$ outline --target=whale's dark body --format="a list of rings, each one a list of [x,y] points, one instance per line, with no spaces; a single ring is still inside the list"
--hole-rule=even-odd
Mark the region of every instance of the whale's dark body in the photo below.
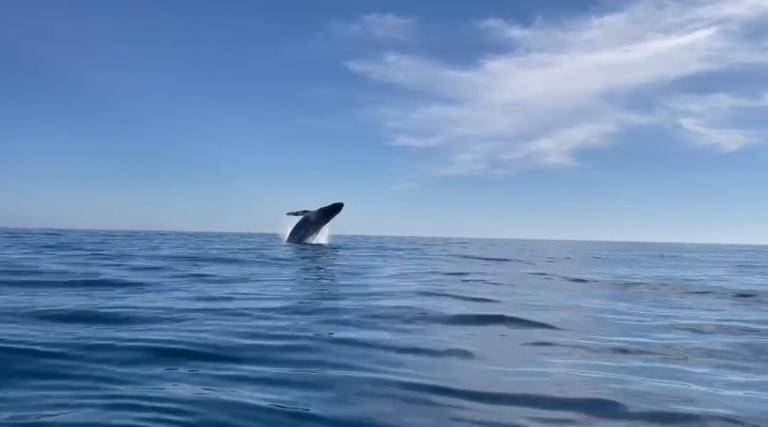
[[[340,213],[344,206],[342,202],[336,202],[313,211],[311,210],[288,212],[287,215],[302,216],[298,223],[292,229],[286,241],[290,243],[306,243],[317,235],[321,229],[325,226],[336,216]]]

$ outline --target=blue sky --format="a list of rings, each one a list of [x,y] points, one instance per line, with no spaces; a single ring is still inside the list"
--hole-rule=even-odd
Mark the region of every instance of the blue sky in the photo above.
[[[606,2],[572,1],[531,2],[291,1],[5,1],[0,8],[0,226],[243,231],[280,231],[284,212],[343,200],[348,206],[333,225],[333,233],[706,242],[768,243],[768,3],[763,0]]]

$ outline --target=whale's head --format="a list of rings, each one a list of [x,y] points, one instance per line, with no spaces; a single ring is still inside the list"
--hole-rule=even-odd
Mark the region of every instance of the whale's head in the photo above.
[[[340,202],[336,202],[318,209],[314,213],[314,219],[319,226],[322,227],[329,223],[334,218],[340,213],[344,206],[344,204]]]
[[[331,220],[341,212],[345,204],[341,202],[336,202],[318,209],[316,212],[321,215],[326,222],[328,222]]]

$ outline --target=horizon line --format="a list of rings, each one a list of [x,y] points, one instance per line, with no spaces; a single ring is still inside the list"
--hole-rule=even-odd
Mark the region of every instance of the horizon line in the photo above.
[[[444,239],[502,240],[540,241],[559,242],[606,243],[665,244],[692,245],[715,245],[738,246],[768,246],[768,243],[718,242],[653,241],[649,240],[616,240],[594,239],[568,239],[517,237],[489,237],[467,236],[447,236],[384,234],[335,233],[331,236],[372,237],[388,237],[411,238]],[[151,232],[182,233],[259,234],[281,235],[283,233],[276,231],[239,231],[205,230],[131,229],[107,228],[52,227],[28,227],[0,226],[0,230],[43,230],[66,231],[104,231],[127,232]]]

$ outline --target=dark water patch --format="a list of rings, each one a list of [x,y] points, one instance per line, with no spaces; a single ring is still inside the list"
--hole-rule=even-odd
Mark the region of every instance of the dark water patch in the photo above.
[[[695,324],[691,324],[679,325],[673,325],[674,329],[693,333],[699,335],[728,335],[732,336],[753,335],[765,335],[768,329],[752,327],[751,326],[719,323],[705,323]]]
[[[131,266],[130,264],[127,268],[127,269],[133,271],[145,271],[150,272],[159,271],[170,270],[171,268],[167,266],[149,265]]]
[[[147,286],[145,282],[117,279],[100,278],[96,279],[73,279],[59,280],[49,279],[45,280],[41,279],[16,279],[12,280],[6,279],[0,279],[0,286],[31,288],[51,288],[74,289],[78,288],[89,289],[117,289]]]
[[[264,312],[266,310],[255,310],[237,307],[216,305],[208,306],[203,305],[199,307],[188,307],[176,310],[173,312],[178,315],[180,321],[189,321],[193,322],[211,317],[224,321],[235,321],[242,322],[246,321],[273,320],[275,318]]]
[[[553,276],[549,273],[543,272],[529,272],[526,274],[532,275],[546,277],[548,277]]]
[[[42,232],[37,232],[33,233],[36,235],[43,236],[62,236],[66,233],[62,232],[56,231],[44,231]]]
[[[398,422],[381,421],[368,417],[332,417],[317,411],[310,407],[308,411],[287,410],[271,406],[267,403],[251,400],[245,400],[227,399],[223,397],[213,397],[190,399],[189,403],[195,406],[206,408],[207,412],[195,418],[196,425],[206,426],[237,427],[264,426],[295,426],[300,425],[330,427],[395,427],[403,425]]]
[[[736,264],[735,267],[742,269],[764,269],[768,267],[768,264]]]
[[[489,421],[470,418],[460,417],[454,417],[449,418],[453,421],[461,423],[479,427],[524,427],[524,425],[522,424],[506,422]]]
[[[233,296],[221,295],[195,295],[188,298],[193,301],[212,302],[228,302],[239,301],[243,298],[238,298]]]
[[[479,256],[473,255],[457,255],[458,258],[465,259],[475,260],[489,262],[496,262],[503,263],[516,262],[521,263],[526,262],[521,259],[502,257]]]
[[[189,425],[189,422],[183,419],[187,417],[183,417],[168,415],[153,414],[151,415],[138,415],[132,414],[130,417],[132,421],[131,427],[143,427],[168,426],[185,427]],[[188,417],[195,420],[196,416],[195,416]],[[196,395],[202,394],[199,391]],[[111,423],[109,427],[113,427]]]
[[[211,345],[201,348],[190,343],[186,345],[154,344],[134,344],[120,345],[113,350],[121,354],[121,358],[128,361],[127,363],[134,363],[134,361],[141,361],[150,362],[154,364],[161,364],[168,363],[185,365],[191,363],[233,363],[242,362],[245,360],[239,351],[233,351],[233,349],[221,348],[217,349]]]
[[[417,346],[407,346],[366,341],[356,339],[336,337],[327,342],[331,343],[329,344],[382,351],[398,354],[427,357],[436,358],[447,358],[472,359],[475,357],[472,352],[464,349],[455,348],[439,349],[428,348]]]
[[[370,398],[392,400],[390,401],[401,402],[410,405],[414,405],[435,408],[458,409],[464,409],[462,406],[439,401],[439,400],[416,396],[406,395],[402,394],[372,391],[373,392],[361,392],[359,396]]]
[[[44,274],[48,273],[46,271],[34,268],[0,268],[0,275],[5,275],[11,277],[35,276]]]
[[[133,255],[118,253],[98,251],[89,250],[83,249],[83,253],[78,256],[83,256],[84,260],[120,260],[133,259],[136,257]]]
[[[501,301],[489,298],[469,296],[447,293],[427,291],[421,291],[417,292],[418,295],[427,296],[443,297],[462,301],[482,303],[499,303]]]
[[[176,274],[174,273],[165,275],[166,278],[179,282],[189,281],[189,283],[200,284],[229,285],[251,282],[254,280],[248,277],[235,275],[228,275],[208,273],[198,272]]]
[[[285,330],[283,329],[270,328],[268,329],[259,330],[243,329],[238,329],[231,331],[230,336],[240,340],[262,342],[272,342],[276,343],[289,342],[293,342],[298,340],[311,339],[311,333],[305,333],[303,334],[296,331]]]
[[[468,272],[438,272],[438,274],[440,274],[448,276],[468,276],[472,273]]]
[[[131,400],[122,399],[104,402],[101,405],[102,410],[106,410],[112,412],[124,412],[132,414],[147,413],[153,414],[152,419],[163,419],[162,415],[169,415],[181,419],[193,417],[198,412],[192,408],[184,408],[177,404],[167,404],[154,401],[150,397],[145,400]]]
[[[60,242],[62,243],[48,243],[39,245],[35,248],[44,250],[65,251],[74,251],[83,252],[86,250],[81,247],[71,243]]]
[[[268,406],[279,409],[283,410],[294,411],[309,412],[310,410],[309,408],[293,406],[286,405],[273,403],[269,403]]]
[[[587,352],[593,353],[612,354],[622,356],[643,356],[666,357],[671,357],[677,359],[683,359],[685,357],[671,354],[635,348],[616,346],[569,344],[545,341],[537,341],[522,343],[521,345],[533,347],[553,347],[577,349]]]
[[[25,239],[29,237],[27,234],[28,233],[18,232],[4,231],[0,230],[1,233],[4,238],[19,240]]]
[[[251,372],[246,373],[226,371],[219,371],[212,374],[208,369],[205,375],[210,375],[219,382],[234,385],[239,388],[244,386],[271,387],[290,390],[315,391],[327,391],[333,389],[333,383],[314,381],[311,375],[305,375],[303,372],[298,375],[278,375],[270,371],[264,374]],[[208,388],[208,391],[216,393],[216,389]],[[171,369],[179,369],[175,368],[165,368],[166,370]]]
[[[63,390],[72,394],[79,393],[99,388],[108,388],[114,386],[122,387],[140,384],[139,376],[128,377],[122,372],[116,371],[110,366],[102,366],[86,364],[82,362],[87,359],[87,355],[74,355],[67,358],[34,360],[33,364],[29,359],[9,359],[0,365],[0,373],[3,379],[1,387],[12,387],[22,390],[27,390],[30,385],[40,390]],[[0,396],[0,406],[2,406],[2,396]]]
[[[60,415],[55,415],[55,420],[53,416],[46,418],[47,422],[42,422],[32,421],[20,423],[14,422],[14,425],[19,425],[31,427],[33,426],[37,427],[50,426],[54,421],[56,426],[61,427],[104,427],[105,423],[102,421],[98,421],[90,422],[86,421],[68,420]],[[111,422],[107,425],[111,427],[143,427],[143,424],[137,424],[134,422]]]
[[[496,392],[482,391],[431,384],[411,382],[398,382],[401,389],[490,405],[495,405],[577,413],[596,418],[624,421],[639,421],[664,425],[716,422],[731,425],[745,425],[745,423],[729,417],[701,415],[687,412],[671,411],[632,411],[625,405],[615,400],[602,398],[582,397],[564,397],[539,394]]]
[[[733,296],[736,298],[753,298],[759,296],[755,293],[754,293],[738,292],[740,293],[735,293]]]
[[[588,283],[594,283],[597,281],[596,280],[573,276],[565,275],[550,275],[552,276],[568,282],[575,283],[581,283],[579,284]]]
[[[532,275],[539,276],[550,280],[559,279],[567,281],[573,283],[592,283],[596,282],[595,280],[578,277],[563,275],[556,274],[544,272],[529,272],[526,274]]]
[[[253,261],[245,258],[218,256],[194,255],[164,255],[159,257],[161,260],[172,262],[188,262],[196,264],[244,264]]]
[[[216,274],[197,272],[189,272],[187,273],[175,274],[168,277],[178,279],[203,279],[216,278],[220,276]]]
[[[588,279],[576,277],[562,276],[562,278],[570,282],[575,283],[592,283],[595,281]]]
[[[518,317],[510,316],[502,314],[457,314],[453,315],[448,315],[430,318],[432,322],[439,324],[459,326],[505,326],[511,328],[529,328],[540,329],[559,330],[560,328],[549,324]]]
[[[611,283],[618,286],[629,287],[639,287],[652,285],[652,283],[641,281],[619,281]]]
[[[714,292],[715,291],[707,290],[704,290],[700,291],[687,291],[683,292],[683,294],[696,295],[704,295],[713,294]]]
[[[521,345],[540,347],[553,347],[558,346],[558,344],[553,342],[538,341],[536,342],[530,342],[524,343]]]
[[[46,419],[46,423],[51,423],[61,421],[56,419],[68,415],[72,414],[76,411],[46,411],[46,412],[26,414],[17,414],[5,417],[0,416],[0,420],[4,420],[12,423],[15,425],[24,425],[28,426],[33,425],[48,425],[39,423]]]
[[[130,311],[110,310],[86,309],[38,309],[29,312],[28,316],[34,319],[42,321],[69,324],[77,324],[95,326],[108,326],[150,324],[156,323],[167,320],[159,317]]]
[[[600,348],[599,352],[608,352],[619,355],[638,356],[668,356],[667,354],[646,350],[634,348],[622,347],[607,347],[605,348]],[[583,346],[587,348],[591,347]],[[592,346],[591,349],[595,349]]]
[[[572,257],[546,257],[540,260],[544,262],[544,263],[551,264],[557,264],[562,263],[565,261],[570,261]]]
[[[161,340],[157,339],[150,342],[105,342],[83,343],[74,347],[79,353],[99,355],[103,357],[111,357],[123,364],[131,364],[138,363],[166,367],[183,366],[192,363],[238,363],[243,364],[257,360],[278,359],[283,355],[286,360],[302,355],[311,355],[316,348],[308,344],[294,343],[279,343],[275,344],[231,342],[223,343],[216,343],[173,339]]]
[[[569,418],[555,417],[526,417],[526,419],[539,423],[549,425],[578,425],[583,424],[577,420]]]
[[[486,284],[496,286],[514,286],[513,284],[505,283],[500,282],[486,279],[477,279],[471,278],[473,279],[461,279],[459,280],[463,283],[475,283]]]
[[[38,345],[20,344],[10,344],[0,344],[0,365],[8,366],[14,360],[22,360],[26,363],[30,363],[36,359],[49,360],[54,360],[58,359],[63,360],[71,359],[74,355],[66,350],[45,348]]]
[[[324,306],[317,303],[318,299],[312,299],[314,300],[301,301],[289,304],[282,304],[275,306],[261,308],[259,311],[281,316],[299,316],[330,317],[345,313],[344,309],[340,307],[328,306]]]
[[[212,343],[169,340],[168,342],[138,343],[102,343],[78,346],[78,350],[85,354],[92,352],[101,356],[93,358],[99,362],[129,368],[133,366],[152,366],[163,369],[187,367],[186,372],[198,372],[192,368],[207,369],[217,366],[222,367],[221,378],[251,384],[285,384],[285,378],[278,378],[271,381],[262,377],[239,374],[229,368],[255,366],[263,368],[291,370],[295,372],[304,371],[320,372],[327,371],[356,372],[360,373],[374,371],[378,368],[361,361],[344,358],[329,358],[323,356],[318,345],[305,343],[283,343],[273,344],[240,342],[216,344]]]

